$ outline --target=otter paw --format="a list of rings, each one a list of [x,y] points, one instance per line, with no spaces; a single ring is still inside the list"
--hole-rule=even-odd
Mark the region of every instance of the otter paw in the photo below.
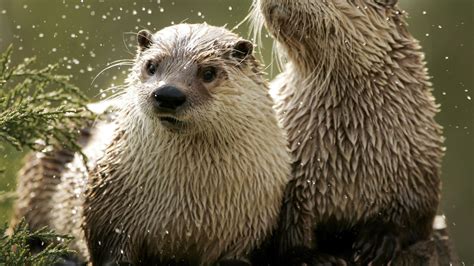
[[[353,248],[355,252],[354,255],[353,260],[356,264],[363,265],[388,265],[396,256],[400,250],[400,243],[399,238],[391,234],[367,234],[354,244]]]

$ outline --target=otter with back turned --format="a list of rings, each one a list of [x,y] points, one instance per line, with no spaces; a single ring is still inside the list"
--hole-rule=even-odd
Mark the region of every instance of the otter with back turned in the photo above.
[[[394,0],[255,0],[255,21],[258,29],[264,24],[277,42],[277,51],[285,61],[284,72],[277,77],[271,87],[280,120],[288,135],[290,149],[295,159],[292,171],[292,178],[287,189],[280,224],[280,250],[287,251],[297,247],[316,248],[321,255],[327,253],[357,264],[379,264],[391,262],[400,251],[419,241],[429,240],[440,197],[440,169],[444,152],[442,130],[434,118],[439,111],[431,92],[431,86],[420,46],[408,31],[403,18],[404,13],[398,9]]]

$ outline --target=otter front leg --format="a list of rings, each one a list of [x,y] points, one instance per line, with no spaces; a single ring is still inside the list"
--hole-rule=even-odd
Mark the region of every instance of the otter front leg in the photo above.
[[[277,247],[280,255],[277,264],[282,265],[345,265],[345,262],[328,254],[319,253],[315,248],[315,244],[314,233],[316,228],[315,217],[314,187],[309,183],[300,178],[296,178],[288,183],[285,193],[283,204],[280,215],[279,225],[277,235]]]
[[[304,178],[294,178],[287,186],[277,231],[277,246],[279,254],[277,265],[347,265],[346,261],[338,257],[319,251],[316,245],[315,232],[317,227],[315,213],[315,204],[314,197],[315,189],[310,182],[302,181]]]
[[[314,204],[311,190],[307,187],[308,183],[299,181],[297,178],[289,182],[286,189],[278,227],[277,232],[277,248],[280,255],[280,263],[283,265],[298,265],[306,262],[307,264],[311,259],[311,250],[313,249],[314,219]]]
[[[354,243],[354,252],[353,262],[359,265],[367,265],[370,263],[374,265],[387,265],[397,256],[400,251],[400,241],[399,237],[392,233],[386,232],[378,232],[372,228],[366,228],[360,235],[357,242]]]
[[[379,218],[374,221],[366,223],[359,227],[353,247],[354,252],[353,257],[353,262],[359,265],[365,265],[369,264],[376,265],[387,265],[394,261],[400,255],[401,251],[416,243],[428,240],[432,232],[432,224],[434,217],[434,213],[430,213],[417,218],[410,216],[411,222],[405,222],[403,227],[392,222],[382,221]]]
[[[90,260],[93,265],[127,265],[127,263],[131,263],[132,259],[129,253],[130,248],[127,248],[118,241],[115,231],[114,233],[112,230],[108,236],[103,235],[103,237],[97,236],[90,236],[88,245],[89,245]]]

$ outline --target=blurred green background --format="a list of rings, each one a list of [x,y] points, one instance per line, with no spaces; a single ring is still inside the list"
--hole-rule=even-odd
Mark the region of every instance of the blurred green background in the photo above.
[[[252,0],[139,0],[133,1],[115,0],[0,0],[0,51],[4,50],[10,43],[14,44],[14,63],[24,58],[35,56],[39,67],[60,62],[60,73],[72,75],[72,81],[84,90],[86,94],[97,100],[107,95],[106,89],[123,83],[128,68],[116,67],[104,72],[93,82],[94,77],[110,63],[116,60],[134,58],[135,32],[143,28],[157,30],[165,26],[182,22],[192,23],[201,22],[233,28],[242,21],[248,12]],[[443,108],[437,119],[445,127],[447,154],[444,161],[443,176],[443,199],[440,212],[447,216],[452,234],[461,257],[467,265],[474,265],[473,235],[474,221],[474,92],[473,40],[474,34],[474,0],[433,1],[429,0],[400,0],[402,8],[408,12],[411,31],[422,42],[435,87],[434,94]],[[14,190],[16,173],[20,166],[23,154],[8,147],[0,152],[0,168],[7,168],[6,176],[0,177],[0,191]],[[11,202],[0,203],[0,222],[8,221],[11,211]],[[265,64],[271,65],[271,42],[267,35],[264,41],[263,51]],[[243,24],[236,32],[248,37],[248,24]],[[277,67],[268,66],[269,79],[279,72]]]

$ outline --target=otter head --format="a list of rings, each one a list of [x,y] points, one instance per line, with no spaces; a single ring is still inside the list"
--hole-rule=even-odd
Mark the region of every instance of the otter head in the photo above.
[[[397,8],[397,0],[254,0],[254,24],[257,33],[264,24],[277,41],[288,59],[301,63],[303,62],[313,67],[319,63],[327,64],[329,59],[343,60],[345,65],[350,64],[365,63],[361,60],[379,60],[374,57],[384,57],[383,53],[392,49],[396,39],[408,35],[401,11]],[[371,58],[357,58],[360,54],[374,56]]]
[[[253,104],[251,99],[259,98],[266,91],[261,89],[264,82],[257,62],[252,54],[253,44],[222,28],[210,26],[206,24],[181,24],[166,28],[154,34],[144,30],[138,32],[138,54],[131,74],[128,81],[131,85],[127,94],[134,99],[132,101],[141,115],[146,119],[145,123],[150,124],[159,129],[175,133],[189,133],[214,130],[224,130],[239,118],[244,117],[249,104]]]

